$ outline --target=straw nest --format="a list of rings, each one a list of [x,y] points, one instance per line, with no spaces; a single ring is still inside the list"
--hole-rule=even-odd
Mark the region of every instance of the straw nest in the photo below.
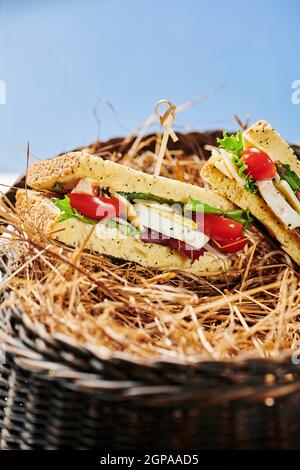
[[[3,197],[0,207],[3,258],[2,264],[7,273],[0,289],[10,291],[3,305],[17,305],[35,322],[41,322],[50,333],[59,332],[71,336],[80,342],[98,345],[108,354],[118,351],[126,352],[139,361],[145,362],[155,357],[191,362],[203,359],[224,360],[245,357],[277,357],[281,354],[299,348],[300,283],[298,274],[290,258],[255,228],[251,231],[251,240],[245,252],[239,256],[231,274],[220,278],[195,276],[179,270],[155,271],[130,263],[92,255],[84,251],[84,244],[75,251],[61,246],[38,233],[34,227],[26,224],[16,215],[8,199]],[[202,185],[199,174],[200,167],[207,156],[205,145],[213,145],[216,133],[192,133],[187,135],[179,135],[179,143],[171,144],[166,154],[161,174],[169,177],[196,184]],[[152,173],[155,165],[157,149],[161,138],[159,133],[137,140],[132,138],[112,140],[104,144],[98,142],[87,148],[89,152]]]

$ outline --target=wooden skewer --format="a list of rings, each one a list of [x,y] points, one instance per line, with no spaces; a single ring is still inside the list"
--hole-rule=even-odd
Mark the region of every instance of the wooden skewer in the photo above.
[[[178,139],[175,133],[172,128],[172,126],[175,116],[176,106],[166,99],[162,99],[156,104],[155,111],[158,116],[163,127],[165,128],[160,148],[155,168],[154,172],[154,176],[159,176],[161,169],[162,164],[166,149],[169,136],[172,138],[173,142],[176,142]],[[159,107],[163,104],[167,104],[168,108],[162,116],[161,116],[159,112]]]

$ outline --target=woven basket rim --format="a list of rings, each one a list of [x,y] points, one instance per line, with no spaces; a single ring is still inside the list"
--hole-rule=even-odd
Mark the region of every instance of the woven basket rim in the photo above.
[[[92,372],[79,370],[69,359],[68,364],[60,358],[55,360],[46,357],[41,336],[36,336],[33,349],[18,333],[15,337],[11,332],[5,332],[2,327],[0,331],[0,339],[3,349],[12,359],[14,367],[28,373],[29,377],[38,376],[48,381],[55,381],[65,388],[78,392],[96,394],[104,400],[119,402],[123,400],[136,403],[140,401],[145,405],[145,399],[149,406],[162,406],[166,404],[195,401],[205,401],[207,405],[217,405],[221,403],[242,400],[250,404],[270,397],[276,399],[292,394],[300,388],[300,368],[289,361],[251,360],[237,363],[204,361],[192,366],[184,364],[175,364],[159,361],[153,361],[151,365],[147,364],[131,364],[135,367],[139,367],[139,379],[125,377],[117,378],[108,378],[102,375],[100,357],[92,358],[93,363],[100,368]],[[168,380],[168,373],[163,381],[154,383],[142,379],[150,373],[160,373],[170,366],[176,379],[179,373],[185,372],[185,379],[181,381]],[[113,358],[105,361],[109,369],[117,367],[124,372],[131,363],[121,358]],[[18,332],[26,316],[24,313],[14,311],[19,317]],[[2,318],[8,319],[11,312],[2,310]],[[193,372],[197,372],[203,375],[200,381],[198,377],[193,381]],[[55,341],[49,334],[43,339]],[[27,327],[36,327],[28,322]],[[63,346],[60,337],[59,348]],[[91,350],[86,350],[86,354],[91,354]]]

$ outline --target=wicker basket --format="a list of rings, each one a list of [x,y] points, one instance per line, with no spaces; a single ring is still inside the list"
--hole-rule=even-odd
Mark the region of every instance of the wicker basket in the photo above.
[[[283,357],[281,361],[251,360],[237,363],[217,362],[201,362],[190,367],[179,363],[155,361],[146,366],[138,364],[121,355],[116,355],[109,360],[97,356],[97,351],[76,344],[68,338],[60,336],[50,337],[41,326],[32,324],[28,317],[16,310],[2,311],[2,330],[0,337],[6,353],[6,362],[1,367],[1,419],[2,423],[1,448],[40,449],[93,449],[100,448],[123,449],[198,449],[263,448],[284,449],[299,448],[300,426],[300,369],[294,365],[289,357]]]
[[[28,316],[15,308],[1,311],[0,320],[0,339],[6,358],[0,369],[0,394],[1,449],[10,449],[165,449],[300,449],[300,368],[293,363],[290,356],[282,356],[280,360],[251,359],[231,362],[211,361],[188,365],[178,362],[155,360],[146,365],[136,362],[120,353],[108,358],[103,356],[96,347],[79,345],[71,338],[57,334],[50,336],[41,325],[32,323]],[[203,143],[213,143],[216,133],[199,134],[193,133],[193,139],[186,139],[186,146],[192,144],[203,153]],[[14,191],[10,191],[10,199],[14,198]]]

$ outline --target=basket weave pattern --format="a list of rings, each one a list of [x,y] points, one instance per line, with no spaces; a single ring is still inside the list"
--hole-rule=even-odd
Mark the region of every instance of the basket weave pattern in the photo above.
[[[76,348],[67,337],[51,338],[17,310],[2,311],[3,328],[0,337],[6,353],[6,363],[1,366],[1,405],[0,412],[2,428],[1,448],[42,449],[85,449],[108,448],[116,449],[159,448],[179,449],[248,448],[299,448],[300,424],[300,369],[292,363],[290,356],[279,361],[261,360],[247,360],[243,362],[202,362],[188,366],[158,361],[146,366],[135,363],[119,355],[109,360],[100,358],[86,348]]]

